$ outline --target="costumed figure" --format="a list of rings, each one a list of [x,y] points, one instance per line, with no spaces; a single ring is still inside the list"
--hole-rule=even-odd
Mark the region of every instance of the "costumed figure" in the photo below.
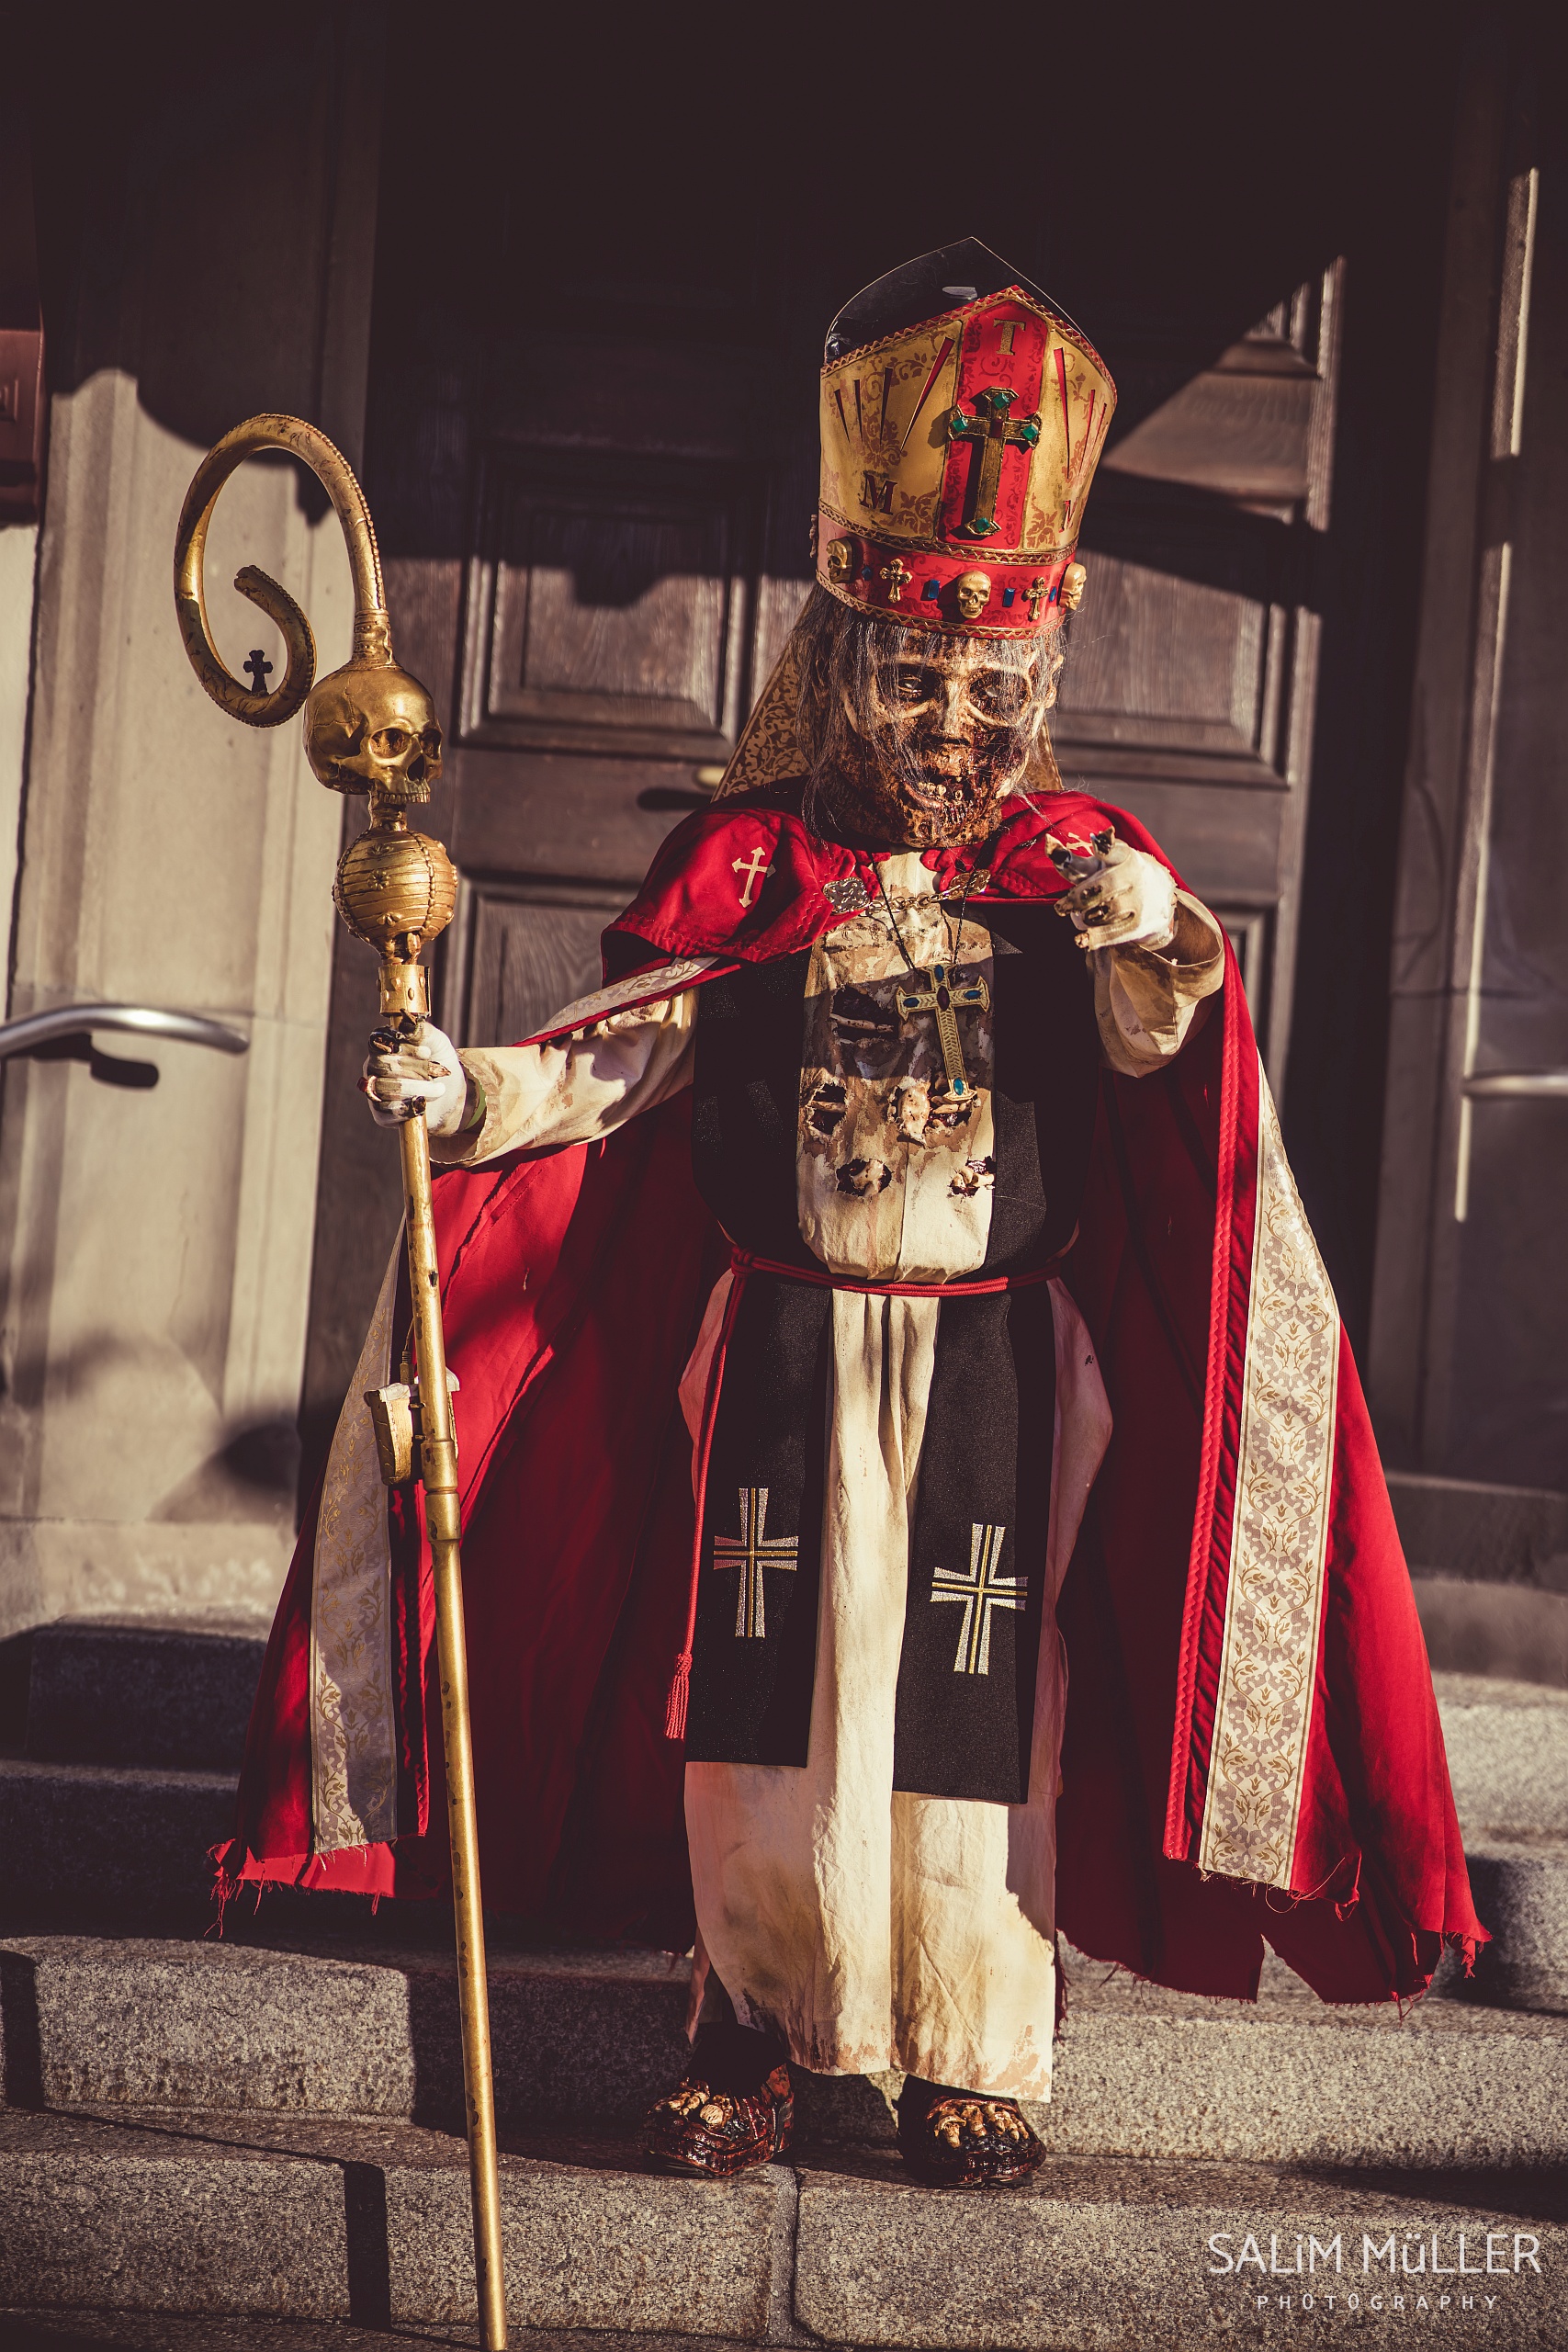
[[[899,2145],[919,2177],[957,2186],[1023,2179],[1043,2154],[1017,2101],[1048,2097],[1061,1993],[1056,1939],[1186,1992],[1254,1997],[1266,1941],[1330,2002],[1416,1995],[1449,1939],[1478,1939],[1420,1628],[1355,1369],[1289,1170],[1226,935],[1134,819],[1061,786],[1047,735],[1084,505],[1116,397],[1098,354],[1037,288],[973,243],[897,269],[846,307],[827,340],[815,586],[711,807],[679,826],[604,944],[606,986],[521,1046],[461,1051],[427,1026],[419,1054],[375,1046],[364,1085],[383,1121],[428,1105],[449,1361],[456,1368],[479,1818],[489,1902],[576,1932],[694,1946],[692,2066],[647,2124],[655,2162],[719,2175],[775,2157],[790,2136],[790,2064],[830,2075],[900,2070]],[[258,1698],[225,1882],[441,1893],[429,1589],[412,1487],[383,1487],[364,1393],[410,1373],[402,1255],[395,1256],[280,1609]]]

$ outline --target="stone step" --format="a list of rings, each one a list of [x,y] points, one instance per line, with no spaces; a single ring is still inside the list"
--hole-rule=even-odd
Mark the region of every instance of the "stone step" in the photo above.
[[[14,1744],[32,1760],[213,1771],[238,1771],[247,1719],[265,1649],[265,1631],[252,1623],[223,1626],[210,1621],[63,1620],[37,1628],[22,1641],[27,1658],[13,1665],[11,1711],[20,1715]],[[1568,1834],[1568,1690],[1465,1673],[1440,1673],[1435,1678],[1460,1817],[1468,1830]]]
[[[1568,1836],[1568,1690],[1473,1675],[1438,1673],[1435,1679],[1456,1806],[1467,1840],[1520,1834]]]
[[[0,1757],[0,1929],[28,1917],[133,1924],[156,1922],[200,1933],[212,1917],[210,1849],[233,1833],[236,1781],[230,1772],[59,1762]]]
[[[28,1638],[28,1688],[22,1752],[37,1759],[237,1771],[243,1756],[246,1726],[265,1647],[265,1629],[223,1627],[197,1622],[66,1620],[37,1627]]]
[[[232,1832],[235,1783],[230,1775],[213,1772],[55,1762],[0,1756],[0,1934],[58,1927],[201,1935],[212,1922],[210,1850]],[[1467,1830],[1478,1908],[1496,1938],[1483,1954],[1472,1992],[1482,2000],[1523,2008],[1568,2011],[1568,1832],[1531,1825],[1520,1831]],[[386,1906],[374,1931],[358,1899],[272,1893],[265,1898],[265,1920],[311,1942],[329,1930],[367,1939],[446,1940],[444,1906],[412,1904]],[[1483,1758],[1497,1739],[1496,1719],[1542,1714],[1555,1727],[1557,1710],[1502,1706],[1487,1701],[1460,1712],[1459,1758]],[[1543,1770],[1529,1805],[1522,1790],[1515,1806],[1548,1825],[1561,1810],[1557,1781]]]
[[[346,2322],[273,2321],[254,2315],[236,2317],[76,2310],[57,2306],[0,2310],[0,2352],[389,2352],[388,2332]],[[740,2352],[738,2339],[604,2331],[531,2330],[512,2335],[515,2352]],[[428,2347],[479,2347],[480,2341],[478,2326],[448,2322],[400,2324],[395,2341]]]
[[[462,2112],[462,2080],[455,1962],[436,1952],[344,1955],[195,1940],[41,1937],[0,1943],[0,2003],[6,2101],[448,2119]],[[653,1952],[513,1955],[492,1951],[490,1960],[494,2067],[504,2119],[520,2126],[543,2119],[632,2125],[682,2071],[690,1962]]]
[[[73,2309],[58,2306],[0,2309],[0,2352],[388,2352],[389,2332],[345,2322],[269,2320],[254,2314],[239,2317]],[[623,2330],[530,2330],[512,2333],[515,2352],[741,2352],[739,2339],[661,2334],[628,2334]],[[477,2324],[400,2323],[395,2341],[430,2347],[479,2347],[480,2340]]]
[[[234,1780],[231,1772],[210,1769],[49,1759],[0,1755],[0,1934],[46,1925],[202,1934],[211,1923],[209,1850],[232,1831]],[[1438,1679],[1456,1797],[1475,1868],[1478,1905],[1498,1938],[1478,1971],[1477,1990],[1487,2000],[1525,2007],[1568,2008],[1568,1695],[1529,1685],[1488,1683],[1481,1678],[1448,1676]],[[54,1653],[102,1662],[141,1657],[144,1631],[73,1627],[70,1642],[42,1642],[44,1690],[98,1687],[55,1672]],[[308,1935],[334,1925],[364,1937],[363,1907],[352,1899],[271,1895],[265,1905],[268,1921],[299,1920]],[[420,1915],[417,1928],[384,1918],[378,1933],[441,1939],[440,1906],[403,1905],[392,1910]],[[184,1634],[195,1653],[254,1648],[238,1637]],[[38,1720],[62,1736],[74,1715],[49,1702]],[[202,1738],[216,1746],[213,1713]],[[123,1635],[133,1644],[123,1655],[115,1645]]]
[[[1401,2020],[1396,2009],[1329,2009],[1272,1960],[1257,2006],[1168,1994],[1069,1954],[1070,1996],[1052,2102],[1029,2109],[1046,2143],[1062,2154],[1373,2165],[1518,2165],[1568,2163],[1568,2020],[1433,1997]],[[434,2123],[461,2115],[461,2074],[454,1965],[429,1952],[351,1956],[173,1940],[24,1938],[0,1944],[0,2013],[8,2103],[142,2112],[376,2117]],[[491,1968],[497,2107],[510,2129],[631,2127],[683,2070],[687,1964],[664,1954],[494,1954]],[[798,2075],[800,2132],[822,2145],[890,2145],[897,2076],[829,2078]]]
[[[855,2346],[1051,2347],[1278,2342],[1288,2307],[1291,2341],[1324,2342],[1353,2322],[1358,2345],[1406,2344],[1418,2319],[1424,2342],[1550,2345],[1568,2242],[1559,2192],[1506,2171],[1368,2176],[1276,2166],[1057,2158],[1027,2188],[959,2202],[913,2185],[891,2154],[798,2157],[722,2183],[645,2175],[622,2143],[587,2140],[566,2146],[507,2145],[502,2159],[502,2199],[510,2317],[516,2327]],[[391,2327],[472,2323],[473,2290],[465,2154],[459,2138],[398,2123],[240,2120],[230,2116],[26,2115],[0,2114],[0,2305],[139,2311]]]
[[[1568,1836],[1467,1838],[1466,1851],[1476,1909],[1492,1931],[1494,1941],[1480,1952],[1472,1991],[1476,1998],[1523,2010],[1548,2011],[1568,2016]]]

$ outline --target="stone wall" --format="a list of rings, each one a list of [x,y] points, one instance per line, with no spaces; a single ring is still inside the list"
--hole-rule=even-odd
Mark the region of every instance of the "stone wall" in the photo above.
[[[30,716],[20,768],[16,680],[0,678],[0,887],[21,806],[8,1014],[94,1000],[174,1007],[217,1017],[250,1038],[244,1057],[100,1035],[105,1053],[157,1066],[155,1088],[105,1083],[81,1060],[14,1060],[6,1069],[0,1133],[0,1636],[59,1614],[267,1611],[292,1544],[296,1416],[305,1340],[341,803],[310,778],[295,724],[273,733],[237,727],[205,698],[186,662],[174,618],[170,568],[176,516],[202,448],[247,412],[284,406],[319,421],[357,458],[364,408],[378,96],[374,65],[329,23],[289,49],[287,72],[247,75],[245,25],[219,12],[210,49],[197,58],[141,61],[160,80],[158,105],[123,107],[121,145],[83,153],[73,178],[70,124],[42,126],[56,182],[40,184],[51,393],[47,492],[32,617]],[[219,648],[234,670],[256,645],[283,671],[276,633],[227,585],[239,563],[255,561],[299,594],[315,626],[322,668],[347,656],[352,605],[337,524],[286,462],[250,465],[226,490],[209,541],[209,599]],[[10,662],[23,616],[9,548],[0,548]]]

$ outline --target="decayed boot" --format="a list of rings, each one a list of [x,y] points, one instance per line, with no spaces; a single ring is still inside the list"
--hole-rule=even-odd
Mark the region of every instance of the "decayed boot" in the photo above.
[[[686,2075],[676,2087],[656,2102],[645,2120],[642,2150],[656,2169],[722,2177],[773,2161],[788,2148],[793,2122],[793,2093],[782,2045],[773,2037],[734,2025],[701,2029]]]
[[[909,2076],[897,2101],[897,2136],[900,2152],[913,2174],[929,2185],[948,2188],[984,2188],[1017,2185],[1028,2179],[1044,2158],[1045,2148],[1011,2098],[960,2090]]]

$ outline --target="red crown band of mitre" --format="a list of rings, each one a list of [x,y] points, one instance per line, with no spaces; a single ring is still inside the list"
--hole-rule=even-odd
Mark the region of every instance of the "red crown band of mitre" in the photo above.
[[[816,578],[839,601],[912,627],[991,638],[1026,638],[1056,627],[1083,577],[1073,560],[1084,507],[1116,401],[1115,387],[1103,363],[1080,332],[1036,292],[1017,282],[830,358],[821,376],[821,484],[817,522]]]

